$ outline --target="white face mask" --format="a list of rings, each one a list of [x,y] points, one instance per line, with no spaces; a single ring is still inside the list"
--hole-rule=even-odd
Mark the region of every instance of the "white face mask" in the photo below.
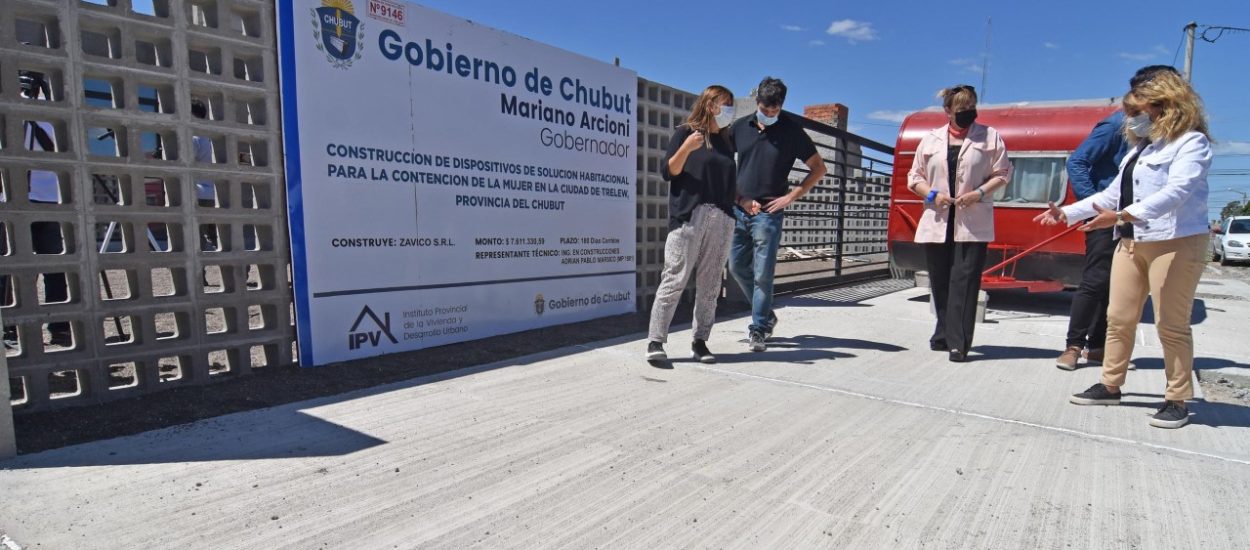
[[[757,110],[756,117],[760,124],[766,126],[770,126],[778,121],[778,116],[774,116],[770,117],[766,116],[763,112]]]
[[[1150,135],[1152,124],[1148,114],[1143,112],[1126,120],[1126,126],[1132,133],[1140,138],[1146,138]]]
[[[715,122],[719,128],[727,128],[733,122],[734,114],[734,107],[730,106],[720,105],[720,112],[715,117]]]

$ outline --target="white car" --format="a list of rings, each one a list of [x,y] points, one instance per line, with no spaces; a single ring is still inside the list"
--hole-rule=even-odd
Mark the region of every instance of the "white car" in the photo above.
[[[1234,261],[1250,261],[1250,216],[1238,216],[1228,218],[1214,231],[1215,235],[1212,244],[1212,252],[1214,259],[1220,261],[1221,265],[1227,265]]]

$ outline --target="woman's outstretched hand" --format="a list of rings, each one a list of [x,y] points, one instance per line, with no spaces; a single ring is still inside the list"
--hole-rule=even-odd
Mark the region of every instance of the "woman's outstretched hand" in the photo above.
[[[1042,225],[1048,226],[1057,225],[1061,223],[1067,223],[1067,218],[1062,209],[1056,206],[1054,202],[1048,202],[1048,210],[1036,216],[1033,221]]]

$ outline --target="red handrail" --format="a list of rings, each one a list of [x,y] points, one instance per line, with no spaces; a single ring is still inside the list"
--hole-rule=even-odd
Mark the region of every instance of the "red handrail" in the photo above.
[[[1044,246],[1082,227],[1085,224],[1074,225],[1059,233],[1029,248],[1010,258],[1006,259],[998,264],[985,270],[981,276],[990,276],[992,272],[997,271],[1009,265],[1017,262],[1022,258],[1034,252]]]
[[[913,230],[918,229],[918,222],[912,217],[900,206],[896,204],[893,208],[898,211],[902,216],[904,220],[908,222]]]

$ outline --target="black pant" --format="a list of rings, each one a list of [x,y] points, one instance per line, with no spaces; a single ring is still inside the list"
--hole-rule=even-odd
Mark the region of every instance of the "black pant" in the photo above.
[[[1086,232],[1086,247],[1085,262],[1081,282],[1072,299],[1066,345],[1092,349],[1104,348],[1107,329],[1106,315],[1108,304],[1111,265],[1116,243],[1113,227]]]
[[[935,307],[937,320],[931,343],[938,344],[945,343],[950,349],[967,353],[971,346],[975,327],[977,300],[980,289],[981,275],[986,261],[988,242],[954,242],[949,237],[946,243],[930,243],[925,245],[927,266],[931,283],[931,296]]]

